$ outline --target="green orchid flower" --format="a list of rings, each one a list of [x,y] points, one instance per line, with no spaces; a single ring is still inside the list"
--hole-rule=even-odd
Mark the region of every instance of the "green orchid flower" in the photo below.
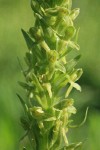
[[[25,56],[25,61],[27,65],[27,69],[23,72],[25,79],[24,83],[19,81],[20,86],[24,88],[27,93],[26,100],[23,100],[21,96],[17,94],[24,109],[25,113],[24,117],[21,118],[22,125],[26,132],[25,136],[28,136],[31,146],[32,150],[75,150],[80,147],[81,147],[82,143],[81,142],[77,143],[70,143],[67,136],[68,130],[70,126],[71,118],[72,115],[76,114],[77,111],[74,105],[74,99],[69,97],[72,90],[74,88],[79,91],[81,91],[81,87],[77,82],[83,73],[82,69],[77,69],[76,66],[77,62],[79,61],[80,55],[77,56],[68,61],[68,56],[70,51],[79,50],[80,48],[76,41],[79,29],[76,29],[74,25],[74,21],[79,14],[80,10],[79,8],[72,9],[72,0],[31,0],[31,7],[34,14],[35,22],[33,26],[27,32],[22,29],[22,33],[26,42],[28,49]],[[27,150],[24,146],[22,150]]]

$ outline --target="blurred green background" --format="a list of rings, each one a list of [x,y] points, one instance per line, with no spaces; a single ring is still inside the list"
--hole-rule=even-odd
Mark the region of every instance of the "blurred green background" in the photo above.
[[[30,5],[28,0],[19,0],[15,1],[11,0],[0,0],[0,150],[19,150],[19,139],[23,134],[24,132],[20,124],[19,118],[23,112],[22,106],[18,100],[16,93],[20,93],[24,96],[24,92],[16,82],[23,79],[23,75],[21,73],[19,65],[17,59],[17,55],[20,59],[22,64],[24,64],[24,60],[23,58],[27,49],[26,45],[20,30],[23,27],[26,31],[31,26],[32,26],[34,21],[33,14],[32,10],[30,9]],[[75,141],[77,142],[81,140],[84,142],[83,150],[100,150],[100,91],[100,0],[73,0],[73,7],[80,7],[81,11],[80,15],[75,22],[76,26],[81,28],[79,36],[79,43],[81,47],[81,51],[82,57],[80,61],[78,66],[82,67],[84,71],[83,77],[79,81],[82,87],[82,91],[83,92],[79,93],[73,90],[72,95],[76,99],[75,105],[78,109],[78,112],[75,118],[75,123],[80,123],[84,117],[85,111],[88,105],[89,107],[89,111],[87,121],[84,126],[74,130],[74,129],[71,130],[69,136],[70,142]]]

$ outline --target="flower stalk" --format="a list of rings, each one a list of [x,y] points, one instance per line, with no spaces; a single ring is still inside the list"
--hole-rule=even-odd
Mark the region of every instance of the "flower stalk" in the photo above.
[[[74,21],[78,15],[80,10],[77,8],[72,10],[72,0],[31,0],[31,7],[34,13],[35,22],[34,26],[30,28],[27,32],[22,29],[22,32],[29,50],[26,54],[25,59],[27,66],[27,70],[23,72],[25,78],[25,82],[18,82],[27,92],[27,101],[23,100],[19,94],[17,94],[23,106],[25,112],[25,116],[21,118],[22,125],[26,132],[31,144],[32,150],[72,150],[76,149],[81,146],[81,142],[77,144],[71,144],[69,143],[67,135],[71,120],[71,115],[76,114],[76,109],[74,106],[74,100],[69,96],[73,88],[81,92],[81,88],[77,82],[81,76],[83,72],[81,68],[76,69],[76,65],[81,55],[79,55],[72,59],[68,61],[68,56],[69,52],[74,50],[79,51],[79,46],[76,42],[78,30],[77,31],[74,25]],[[26,150],[25,146],[23,149]]]

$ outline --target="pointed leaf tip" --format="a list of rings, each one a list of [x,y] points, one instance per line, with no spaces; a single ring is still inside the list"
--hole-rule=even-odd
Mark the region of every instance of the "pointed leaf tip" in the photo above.
[[[16,93],[16,94],[18,97],[25,111],[28,109],[28,108],[26,104],[20,95]]]
[[[23,35],[26,42],[27,46],[29,50],[33,48],[31,47],[33,47],[35,43],[28,34],[27,32],[22,29],[21,30]]]

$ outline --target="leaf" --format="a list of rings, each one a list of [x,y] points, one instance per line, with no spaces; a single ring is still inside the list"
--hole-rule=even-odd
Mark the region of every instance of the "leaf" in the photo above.
[[[30,128],[30,124],[29,120],[25,117],[21,117],[20,120],[22,125],[24,129],[24,130],[28,131]]]
[[[34,89],[34,86],[31,86],[26,83],[18,81],[19,85],[25,89],[30,90]]]
[[[28,88],[28,84],[23,82],[18,81],[18,84],[24,88],[27,89]]]
[[[41,17],[41,15],[34,5],[33,2],[33,0],[31,0],[31,7],[34,12],[35,13],[40,15]],[[39,3],[40,3],[40,2],[39,1]]]
[[[27,45],[28,49],[31,50],[35,43],[30,37],[27,32],[25,32],[22,28],[21,30],[22,32]]]
[[[24,76],[26,77],[26,75],[25,71],[24,71],[20,61],[19,57],[17,57],[18,62],[21,70]]]
[[[21,137],[19,141],[21,142],[23,139],[24,141],[24,139],[28,134],[29,131],[25,131],[27,132]]]
[[[27,105],[26,104],[22,98],[19,94],[16,94],[18,97],[25,111],[25,113],[28,109]]]
[[[48,23],[49,22],[46,22],[44,18],[41,16],[37,14],[36,15],[37,17],[40,21],[40,23],[42,27],[43,28],[48,29],[46,28],[50,27]]]
[[[34,60],[36,59],[33,59],[32,51],[30,54],[30,52],[26,52],[26,56],[25,59],[26,63],[30,68],[30,66],[33,67],[34,66],[36,62]]]

